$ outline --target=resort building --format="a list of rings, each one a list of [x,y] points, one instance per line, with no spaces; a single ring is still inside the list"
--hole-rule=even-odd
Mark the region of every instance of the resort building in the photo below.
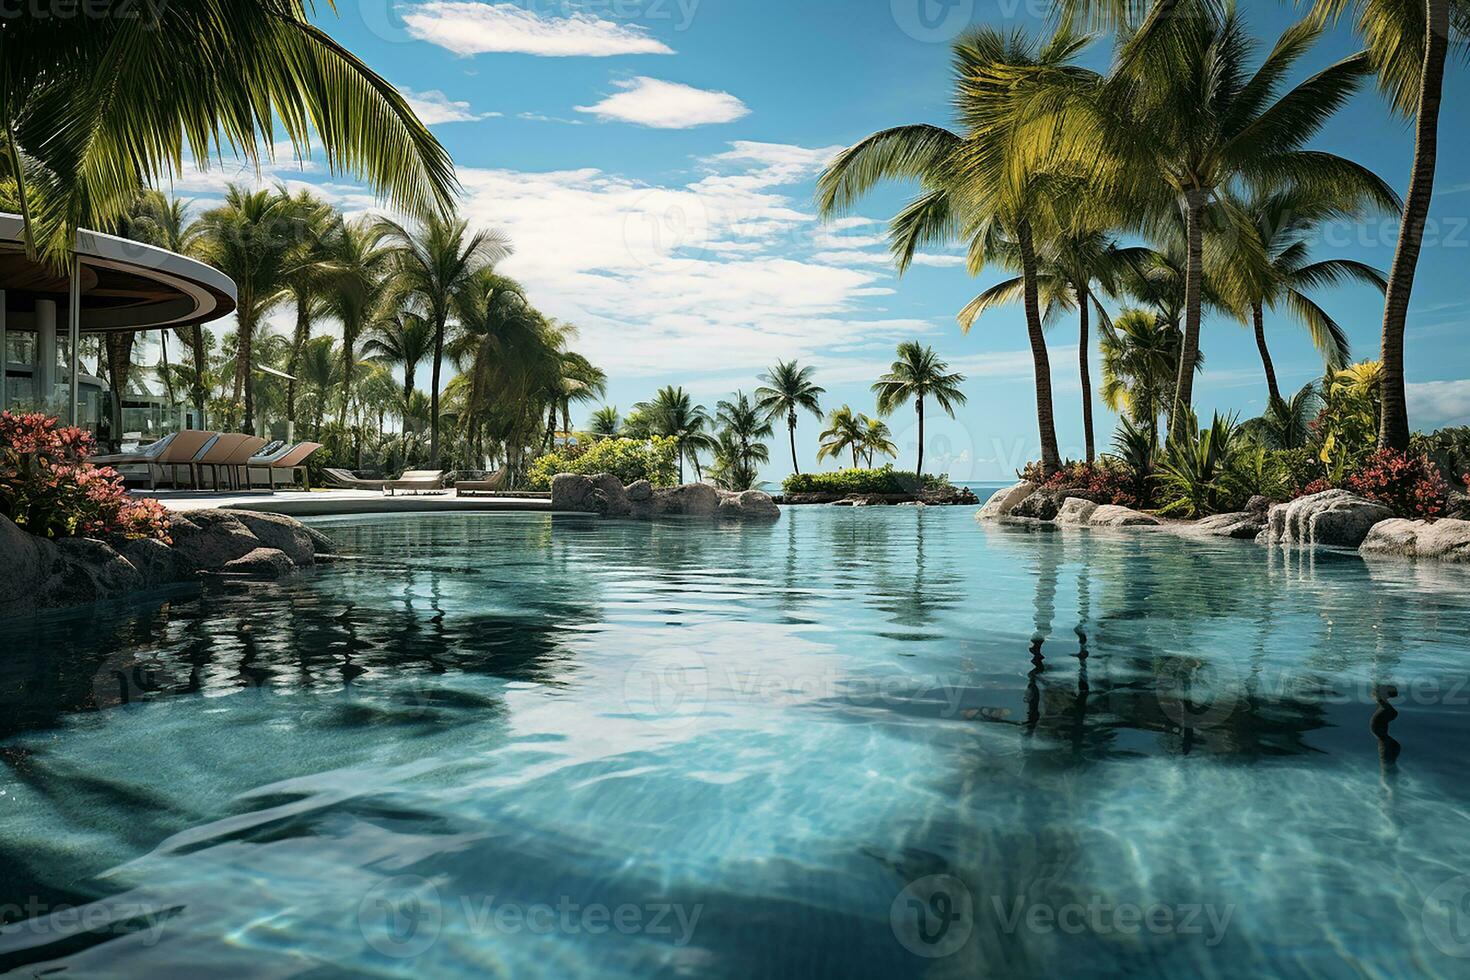
[[[45,412],[94,432],[108,424],[110,391],[105,383],[85,370],[85,360],[99,361],[100,355],[86,357],[84,338],[117,331],[169,330],[217,320],[236,310],[237,288],[229,277],[199,261],[143,243],[89,231],[78,233],[76,270],[68,276],[26,256],[22,218],[0,212],[0,349],[4,355],[0,376],[0,409]],[[109,434],[112,443],[148,442],[178,429],[198,427],[201,422],[182,391],[174,403],[164,395],[135,391],[124,394],[122,432]]]

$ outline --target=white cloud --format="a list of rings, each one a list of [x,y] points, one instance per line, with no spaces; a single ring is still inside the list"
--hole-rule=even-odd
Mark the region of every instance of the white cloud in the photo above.
[[[500,116],[499,112],[475,113],[469,102],[451,100],[444,92],[437,90],[419,92],[406,88],[401,88],[400,92],[421,121],[428,126],[450,123],[475,121]]]
[[[1417,428],[1425,429],[1470,424],[1470,380],[1456,380],[1416,383],[1406,385],[1410,416]]]
[[[683,129],[703,125],[732,122],[748,115],[750,110],[736,97],[727,93],[700,89],[677,83],[640,76],[630,80],[613,82],[615,86],[623,90],[594,105],[575,107],[576,111],[595,115],[602,119],[627,122],[652,128]]]
[[[964,267],[967,262],[966,256],[922,254],[914,255],[913,261],[915,265],[946,268],[957,267]]]
[[[850,265],[862,265],[885,266],[891,264],[892,258],[889,254],[850,250],[835,249],[816,252],[811,256],[811,260],[822,264],[843,266]]]
[[[430,2],[413,5],[402,15],[409,34],[463,56],[487,53],[519,53],[545,57],[603,57],[634,54],[673,54],[673,50],[638,26],[623,25],[580,12],[564,17],[543,16],[511,3],[466,2]]]

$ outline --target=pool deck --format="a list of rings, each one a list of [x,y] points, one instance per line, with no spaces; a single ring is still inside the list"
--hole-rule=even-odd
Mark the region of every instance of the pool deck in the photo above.
[[[453,492],[435,495],[398,494],[390,497],[378,491],[354,490],[224,492],[159,490],[154,492],[135,492],[134,496],[157,499],[167,509],[181,513],[206,509],[228,509],[288,515],[293,517],[371,514],[445,512],[551,512],[550,500],[539,498],[475,496],[460,497]]]

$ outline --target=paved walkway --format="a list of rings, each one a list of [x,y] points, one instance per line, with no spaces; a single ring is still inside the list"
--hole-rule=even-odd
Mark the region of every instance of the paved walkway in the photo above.
[[[316,516],[424,512],[550,512],[550,500],[537,498],[499,497],[459,497],[455,493],[387,496],[378,491],[356,490],[221,492],[177,490],[160,490],[152,492],[134,491],[133,496],[157,498],[167,509],[183,513],[193,510],[221,508],[300,516]]]

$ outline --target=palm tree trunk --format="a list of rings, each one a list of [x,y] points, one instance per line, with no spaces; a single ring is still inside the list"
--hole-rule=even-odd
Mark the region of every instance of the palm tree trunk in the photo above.
[[[924,425],[925,421],[923,396],[918,396],[915,401],[918,424],[918,444],[917,461],[915,475],[916,480],[915,493],[922,489],[924,444]]]
[[[205,380],[207,365],[207,353],[205,349],[203,328],[201,324],[194,324],[191,331],[191,343],[195,375],[193,389],[193,394],[199,416],[198,422],[201,428],[207,425],[206,413],[207,391]]]
[[[1410,431],[1406,400],[1404,352],[1405,329],[1414,281],[1433,193],[1437,164],[1439,121],[1449,38],[1449,0],[1427,0],[1427,33],[1418,110],[1415,154],[1399,242],[1387,289],[1381,355],[1383,374],[1382,398],[1383,407],[1379,436],[1379,448],[1405,450],[1409,447]]]
[[[1179,435],[1183,421],[1192,405],[1192,393],[1199,348],[1202,313],[1203,259],[1203,213],[1208,194],[1203,189],[1193,188],[1186,192],[1188,253],[1186,272],[1186,320],[1170,428],[1171,435]]]
[[[1043,471],[1047,476],[1057,471],[1061,464],[1056,435],[1049,358],[1040,314],[1037,271],[1038,265],[1029,222],[1023,220],[1017,226],[1017,238],[1022,258],[1025,313],[1034,366],[1038,424],[1040,440]]]
[[[438,469],[440,457],[439,436],[440,422],[439,418],[440,388],[443,355],[445,324],[443,318],[438,318],[436,322],[431,378],[430,407],[430,469]]]
[[[799,463],[797,457],[795,434],[797,423],[796,413],[792,412],[788,419],[788,425],[793,468],[795,474],[800,475]]]
[[[286,414],[287,422],[294,425],[296,418],[297,381],[296,377],[299,366],[299,360],[306,342],[309,338],[311,325],[308,305],[303,297],[297,297],[296,324],[290,356],[286,373],[292,376],[287,383],[287,397]]]
[[[254,323],[251,319],[241,318],[237,330],[237,354],[235,388],[237,395],[243,396],[243,416],[241,424],[241,432],[253,432],[254,422],[254,410],[253,387],[251,380],[251,367]]]
[[[1273,361],[1266,340],[1264,325],[1263,307],[1259,302],[1253,305],[1253,322],[1256,341],[1262,360],[1268,386],[1270,400],[1269,405],[1273,406],[1282,401]]]
[[[131,356],[135,335],[131,332],[110,332],[105,335],[105,349],[111,396],[109,406],[111,435],[109,441],[114,452],[120,449],[122,434],[122,405],[131,365]]]
[[[1087,281],[1078,285],[1075,291],[1078,297],[1080,313],[1079,366],[1081,386],[1086,458],[1086,462],[1090,465],[1095,462],[1096,450],[1090,371],[1090,289]]]
[[[354,354],[355,338],[352,331],[344,331],[343,344],[343,382],[342,399],[338,421],[339,427],[345,427],[347,419],[349,403],[351,395],[353,369],[355,361]]]

